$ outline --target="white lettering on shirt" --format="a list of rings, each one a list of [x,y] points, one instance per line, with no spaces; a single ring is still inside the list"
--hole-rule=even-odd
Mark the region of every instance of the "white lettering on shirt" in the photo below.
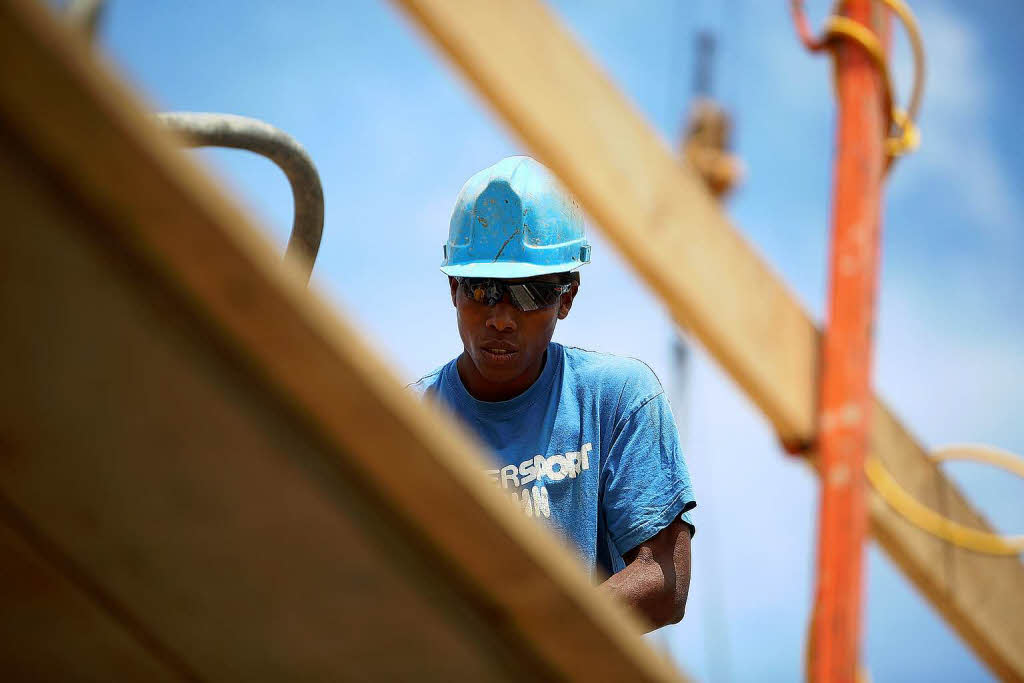
[[[512,489],[511,498],[527,517],[538,517],[551,518],[550,505],[548,492],[544,484],[544,479],[554,482],[560,482],[567,477],[573,479],[589,469],[589,452],[594,449],[591,442],[582,445],[579,451],[568,451],[563,454],[557,453],[547,457],[539,454],[530,459],[522,461],[518,467],[513,464],[507,465],[498,470],[486,470],[486,474],[496,487],[503,489]],[[533,487],[526,487],[533,482]]]
[[[520,485],[519,478],[517,475],[517,469],[515,465],[509,465],[502,468],[500,472],[501,480],[501,488],[508,488],[508,483],[511,481],[513,487],[517,487]]]
[[[523,486],[535,480],[536,476],[534,469],[534,463],[533,458],[522,462],[519,467],[520,485]]]

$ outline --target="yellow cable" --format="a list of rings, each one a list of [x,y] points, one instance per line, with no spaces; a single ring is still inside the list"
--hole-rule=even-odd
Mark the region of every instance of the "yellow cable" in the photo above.
[[[925,55],[923,43],[917,23],[908,5],[901,0],[880,0],[894,12],[903,24],[911,46],[914,62],[914,79],[908,106],[905,110],[893,106],[892,118],[898,134],[886,139],[886,150],[890,157],[897,157],[916,150],[920,144],[920,133],[915,123],[923,93],[925,77]]]
[[[923,92],[925,77],[925,55],[923,43],[918,25],[908,5],[901,0],[880,0],[896,14],[903,24],[912,48],[915,73],[911,94],[905,115],[911,120],[916,120]]]
[[[897,482],[877,457],[869,456],[865,462],[865,470],[869,481],[881,497],[891,508],[908,521],[922,530],[954,545],[980,553],[996,555],[1015,555],[1024,551],[1024,536],[1005,536],[971,528],[942,516],[919,502]],[[982,446],[967,445],[946,447],[938,450],[934,456],[935,461],[956,460],[965,460],[985,463],[1004,468],[1024,477],[1024,461],[1005,451]]]
[[[953,444],[933,450],[930,456],[935,460],[941,462],[953,460],[964,460],[984,463],[1004,469],[1024,478],[1024,459],[1008,451],[988,446],[975,444]]]

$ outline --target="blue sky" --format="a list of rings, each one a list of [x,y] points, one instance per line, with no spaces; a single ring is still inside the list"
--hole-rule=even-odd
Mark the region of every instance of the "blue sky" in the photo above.
[[[99,40],[119,69],[157,109],[228,112],[262,118],[303,142],[318,165],[326,194],[326,228],[314,281],[317,288],[362,327],[403,378],[411,381],[461,351],[444,277],[437,270],[454,196],[467,177],[505,155],[527,152],[394,6],[381,2],[148,2],[111,0]],[[917,5],[929,56],[920,151],[896,165],[886,191],[882,272],[876,333],[875,385],[917,436],[930,447],[954,441],[983,441],[1024,453],[1024,321],[1019,301],[1024,293],[1024,197],[1024,138],[1018,121],[1024,48],[1015,30],[1024,14],[1015,0],[968,3],[939,0]],[[593,229],[594,256],[572,314],[556,331],[556,341],[641,357],[652,365],[675,398],[700,505],[688,617],[658,638],[686,670],[705,680],[796,680],[801,674],[805,627],[812,599],[816,484],[803,466],[781,454],[769,425],[703,351],[696,349],[685,393],[674,376],[670,348],[674,328],[661,306]],[[735,222],[819,320],[825,296],[834,112],[828,59],[803,52],[791,28],[786,2],[645,0],[635,3],[558,0],[553,9],[672,146],[689,96],[693,32],[705,27],[719,34],[715,92],[734,113],[737,149],[748,169],[747,181],[728,205]],[[986,671],[876,548],[869,552],[864,644],[866,661],[875,680],[992,680]],[[282,246],[291,220],[291,196],[284,178],[269,162],[242,152],[198,152]],[[948,469],[1000,529],[1024,533],[1021,481],[973,466],[955,464]],[[901,98],[909,86],[909,53],[900,37],[895,46],[896,78]],[[827,3],[809,3],[818,26]]]

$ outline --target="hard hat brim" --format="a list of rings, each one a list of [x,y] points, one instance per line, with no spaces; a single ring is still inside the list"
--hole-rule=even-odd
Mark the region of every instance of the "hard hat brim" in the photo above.
[[[443,266],[439,269],[445,274],[452,277],[468,277],[510,279],[528,278],[548,274],[570,272],[582,266],[583,262],[576,261],[568,263],[539,265],[526,263],[506,262],[482,262]]]

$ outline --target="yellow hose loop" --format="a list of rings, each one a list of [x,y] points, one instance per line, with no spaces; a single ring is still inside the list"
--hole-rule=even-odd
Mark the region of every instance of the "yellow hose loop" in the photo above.
[[[931,457],[938,462],[955,460],[979,462],[1001,468],[1013,473],[1024,479],[1024,459],[1011,452],[989,446],[977,444],[951,444],[931,451]]]
[[[1014,555],[1024,552],[1024,536],[1004,536],[971,528],[946,518],[920,503],[897,482],[877,457],[869,456],[865,462],[865,469],[868,480],[885,502],[895,511],[913,525],[930,534],[957,546],[980,553],[995,555]],[[936,461],[965,460],[980,462],[1003,468],[1024,477],[1024,461],[1009,452],[984,446],[968,445],[954,445],[937,450],[933,456]]]
[[[915,19],[907,4],[901,0],[879,0],[899,18],[904,27],[911,45],[914,62],[914,79],[908,106],[904,111],[894,105],[895,96],[886,52],[876,35],[866,26],[845,16],[835,14],[827,20],[824,29],[825,40],[821,43],[832,42],[838,35],[852,40],[864,48],[877,69],[882,81],[886,105],[890,118],[890,130],[885,142],[885,150],[890,159],[904,155],[915,150],[920,145],[920,132],[915,123],[923,91],[925,69],[924,48],[919,29]]]
[[[901,0],[880,0],[895,13],[902,23],[906,32],[911,46],[914,63],[914,79],[906,115],[910,121],[916,121],[923,92],[925,77],[925,55],[923,43],[918,25],[908,5]]]

